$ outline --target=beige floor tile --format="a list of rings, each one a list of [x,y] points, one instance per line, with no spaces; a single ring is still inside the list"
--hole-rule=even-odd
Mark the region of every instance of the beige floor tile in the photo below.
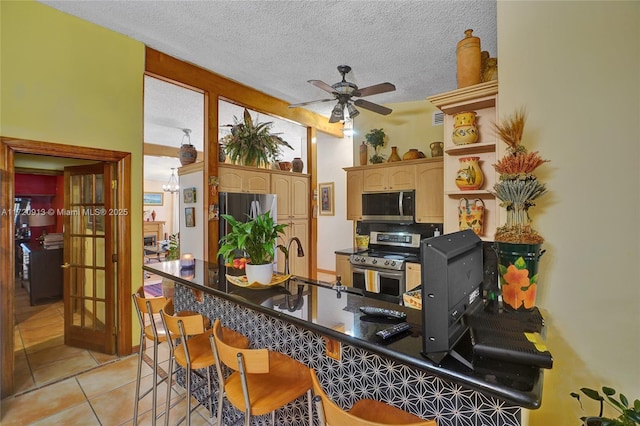
[[[15,352],[14,359],[14,394],[19,394],[35,387],[35,383],[27,358],[25,351]]]
[[[137,364],[138,360],[136,355],[130,355],[115,362],[111,363],[87,373],[79,375],[77,378],[84,391],[89,399],[108,392],[117,388],[127,383],[135,381],[137,373]],[[143,376],[150,375],[152,370],[143,363]]]
[[[101,424],[106,425],[119,425],[127,422],[131,422],[133,415],[135,399],[135,381],[131,382],[89,399],[89,401]],[[143,398],[139,404],[139,415],[143,414],[151,410],[151,406],[152,394],[150,393]],[[166,395],[166,385],[161,384],[158,388],[157,404],[162,412],[163,408]],[[143,379],[141,385],[141,389],[147,389],[152,385],[150,376]]]
[[[21,330],[21,334],[24,346],[27,353],[32,353],[56,346],[64,344],[64,329],[63,325],[47,325],[39,328],[26,330]]]
[[[32,368],[33,375],[38,386],[75,375],[88,370],[97,366],[97,364],[94,359],[87,351],[81,351],[76,355],[71,357],[47,364],[41,368],[35,369]]]
[[[16,352],[21,351],[25,348],[24,347],[21,336],[20,335],[19,329],[16,327],[14,327],[14,351]]]
[[[33,423],[29,426],[61,425],[70,426],[84,426],[101,425],[88,402],[83,403],[62,411],[56,414]]]
[[[49,364],[58,363],[63,360],[76,357],[82,353],[87,351],[83,349],[64,345],[60,345],[37,352],[31,352],[28,356],[30,365],[32,369],[39,369]]]
[[[89,352],[99,365],[105,364],[114,361],[118,359],[118,356],[114,354],[105,354],[93,351],[89,351]]]
[[[70,379],[15,397],[10,397],[2,401],[2,417],[1,422],[3,426],[28,424],[43,419],[86,401],[85,397],[80,387],[75,379]]]
[[[54,306],[50,305],[45,305],[47,306],[38,311],[33,313],[26,318],[22,319],[18,324],[21,331],[42,327],[43,323],[49,324],[53,324],[59,322],[61,325],[63,322],[63,318],[59,311]]]

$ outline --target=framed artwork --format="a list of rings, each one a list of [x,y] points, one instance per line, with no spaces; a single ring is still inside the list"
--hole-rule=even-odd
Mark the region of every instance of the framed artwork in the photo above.
[[[196,187],[191,187],[193,188],[185,188],[183,191],[183,197],[184,203],[188,204],[189,203],[195,203],[196,201]]]
[[[163,204],[163,193],[161,192],[144,192],[143,197],[143,205],[162,206]]]
[[[187,207],[189,208],[185,208],[185,226],[188,227],[195,227],[195,208],[193,207]]]
[[[334,207],[334,185],[333,181],[328,183],[319,183],[320,205],[320,215],[325,215],[332,216],[335,214]]]

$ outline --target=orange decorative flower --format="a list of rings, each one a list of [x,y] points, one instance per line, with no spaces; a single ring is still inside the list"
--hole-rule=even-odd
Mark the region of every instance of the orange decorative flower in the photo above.
[[[227,262],[226,266],[232,266],[237,269],[245,269],[245,265],[250,262],[250,259],[244,258],[236,258],[234,259],[232,264],[228,263]]]
[[[537,285],[530,282],[528,269],[518,269],[515,265],[510,264],[503,276],[502,290],[503,302],[506,303],[514,309],[519,309],[523,304],[525,309],[530,309],[534,307],[536,295]]]

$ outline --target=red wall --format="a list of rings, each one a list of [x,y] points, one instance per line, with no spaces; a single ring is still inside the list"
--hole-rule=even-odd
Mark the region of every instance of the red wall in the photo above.
[[[63,208],[64,194],[64,176],[41,175],[17,173],[15,175],[15,196],[31,197],[31,207],[38,210],[42,209],[47,210],[52,208],[56,211]],[[42,231],[45,230],[49,233],[62,232],[63,217],[55,215],[56,222],[54,225],[45,227],[36,227],[31,229],[31,237],[32,241],[38,238],[42,235]]]

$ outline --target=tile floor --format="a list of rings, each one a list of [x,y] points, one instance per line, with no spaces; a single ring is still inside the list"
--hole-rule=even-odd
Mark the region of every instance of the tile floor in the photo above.
[[[120,358],[71,347],[64,345],[63,312],[62,302],[30,307],[27,292],[17,283],[16,288],[15,367],[15,394],[1,401],[0,412],[0,425],[119,425],[132,424],[135,390],[137,354]],[[138,424],[151,424],[151,394],[140,402]],[[204,425],[214,423],[206,410],[199,408],[192,417],[192,425]],[[172,410],[170,422],[175,423],[186,410],[185,400]],[[145,390],[151,383],[151,368],[144,364],[142,385]],[[167,346],[163,343],[159,357],[166,370],[168,356]],[[159,389],[158,401],[161,412],[164,403],[166,385],[162,384]],[[175,388],[182,394],[182,388]],[[158,422],[165,422],[163,417]]]

